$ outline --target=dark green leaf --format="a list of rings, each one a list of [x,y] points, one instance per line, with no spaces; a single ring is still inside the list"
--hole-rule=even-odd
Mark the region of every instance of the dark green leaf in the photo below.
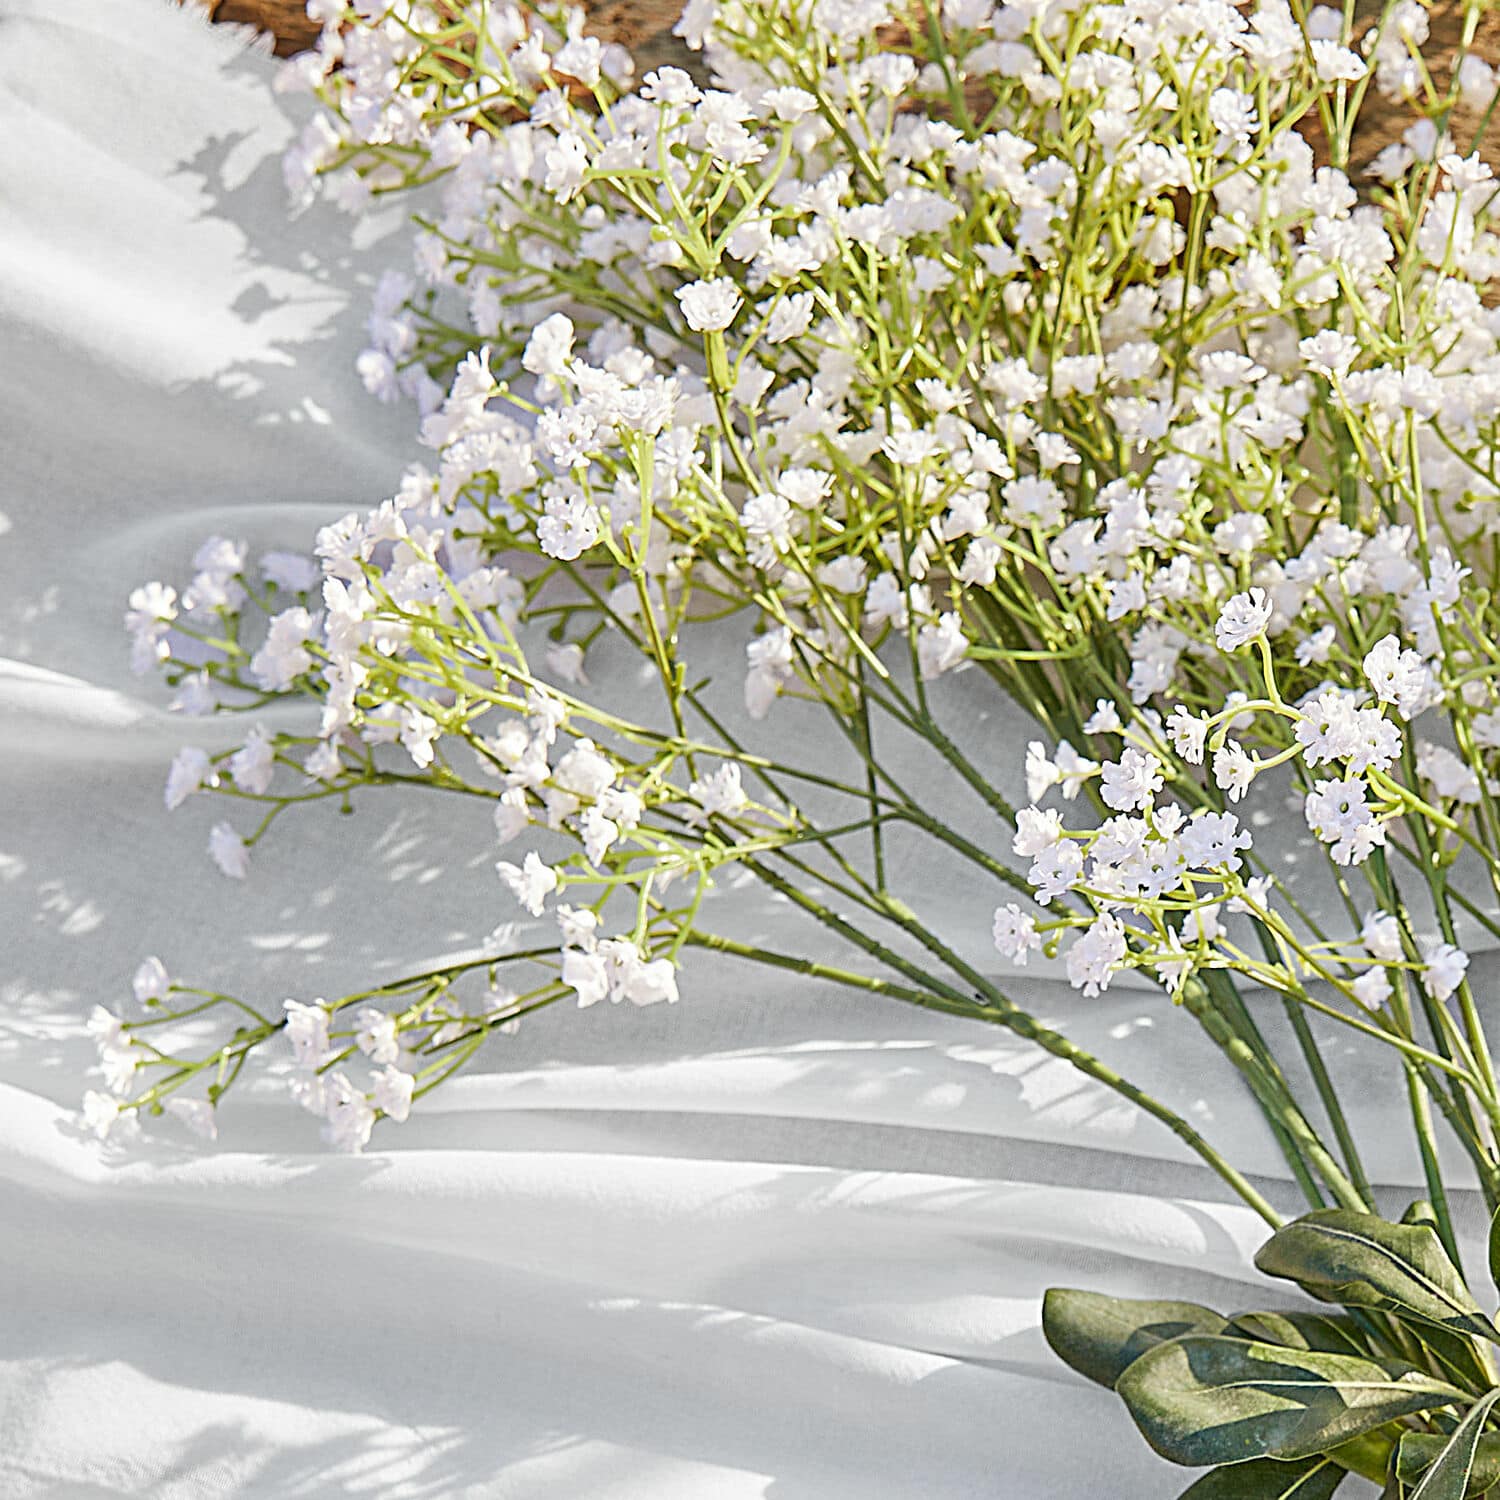
[[[1490,1227],[1488,1245],[1488,1259],[1490,1275],[1497,1289],[1500,1289],[1500,1209],[1497,1210]]]
[[[1065,1363],[1088,1378],[1112,1389],[1125,1369],[1146,1350],[1166,1340],[1191,1332],[1222,1333],[1227,1325],[1223,1316],[1195,1303],[1117,1298],[1081,1290],[1054,1287],[1045,1294],[1041,1324],[1048,1344]]]
[[[1419,1329],[1414,1329],[1432,1363],[1425,1366],[1464,1390],[1483,1391],[1491,1384],[1489,1369],[1475,1341],[1467,1335],[1452,1333],[1424,1325]]]
[[[1494,1339],[1497,1333],[1469,1292],[1432,1229],[1424,1225],[1398,1226],[1375,1216],[1337,1209],[1317,1211],[1280,1228],[1255,1256],[1255,1265],[1267,1274],[1293,1280],[1322,1300],[1387,1311],[1407,1320]]]
[[[1263,1458],[1297,1459],[1319,1454],[1398,1417],[1449,1403],[1458,1394],[1448,1385],[1401,1361],[1377,1360],[1317,1351],[1296,1351],[1219,1336],[1190,1334],[1147,1350],[1119,1379],[1116,1387],[1151,1447],[1171,1461],[1200,1467]]]
[[[1235,1314],[1230,1323],[1230,1331],[1255,1341],[1296,1349],[1317,1350],[1334,1353],[1366,1354],[1368,1346],[1356,1324],[1348,1317],[1297,1311],[1271,1311]]]
[[[1397,1476],[1410,1485],[1420,1474],[1421,1478],[1410,1500],[1463,1500],[1466,1495],[1481,1494],[1500,1480],[1500,1437],[1484,1435],[1483,1428],[1492,1409],[1500,1398],[1500,1390],[1494,1390],[1474,1404],[1451,1436],[1408,1433],[1403,1435],[1397,1461]],[[1428,1439],[1420,1445],[1407,1440],[1419,1438]]]
[[[1217,1468],[1197,1480],[1180,1496],[1178,1500],[1329,1500],[1349,1472],[1327,1457],[1314,1457],[1294,1463],[1263,1459]]]

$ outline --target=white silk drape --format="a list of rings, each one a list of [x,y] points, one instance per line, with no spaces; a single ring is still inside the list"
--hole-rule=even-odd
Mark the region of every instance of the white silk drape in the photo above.
[[[356,1160],[330,1156],[280,1090],[255,1079],[224,1106],[218,1146],[204,1147],[166,1125],[134,1149],[100,1148],[75,1123],[92,1051],[82,1023],[94,1003],[124,1007],[137,959],[158,952],[175,974],[259,998],[337,993],[473,943],[514,912],[491,872],[493,838],[485,814],[408,797],[293,819],[257,853],[244,886],[222,880],[203,851],[218,805],[162,812],[161,779],[177,743],[229,744],[230,728],[169,717],[159,685],[130,676],[120,620],[129,588],[152,576],[181,581],[199,540],[214,530],[295,549],[319,522],[378,501],[415,456],[412,414],[366,398],[352,371],[370,276],[400,249],[324,208],[288,219],[276,155],[291,134],[265,60],[158,0],[0,0],[0,955],[0,1494],[29,1497],[513,1497],[517,1500],[1027,1500],[1172,1497],[1192,1477],[1152,1458],[1115,1399],[1074,1379],[1042,1345],[1039,1294],[1058,1281],[1139,1295],[1197,1296],[1226,1308],[1286,1302],[1247,1268],[1263,1230],[1164,1129],[1010,1034],[745,968],[693,963],[675,1008],[545,1012]],[[1016,997],[1168,1098],[1251,1170],[1285,1176],[1242,1090],[1181,1014],[1140,988],[1085,1001],[1035,973],[1015,978]],[[908,872],[945,928],[982,955],[994,892],[944,882],[913,853]],[[1347,1069],[1360,1129],[1399,1138],[1402,1103],[1388,1059]],[[725,922],[753,935],[786,920],[773,903],[728,891]],[[1013,779],[1025,726],[975,719]],[[1384,1180],[1417,1181],[1410,1152],[1392,1147]]]

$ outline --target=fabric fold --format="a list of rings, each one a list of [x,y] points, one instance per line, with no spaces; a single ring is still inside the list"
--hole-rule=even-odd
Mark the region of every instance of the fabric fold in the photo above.
[[[1144,1448],[1117,1401],[1077,1380],[1045,1351],[1038,1325],[1041,1292],[1059,1281],[1129,1295],[1194,1295],[1215,1304],[1287,1303],[1247,1268],[1263,1229],[1165,1129],[1013,1034],[745,966],[690,964],[677,1007],[546,1011],[355,1161],[328,1154],[272,1069],[229,1097],[217,1147],[195,1144],[169,1121],[136,1148],[102,1148],[80,1130],[76,1108],[94,1052],[84,1024],[93,1005],[124,1006],[135,964],[152,951],[184,980],[243,994],[263,1010],[396,977],[438,954],[475,950],[517,914],[495,880],[489,810],[400,794],[315,809],[257,848],[244,885],[222,881],[203,853],[219,804],[162,811],[162,781],[176,745],[227,746],[248,727],[171,716],[160,684],[132,676],[120,623],[130,591],[150,577],[181,581],[207,532],[306,551],[317,522],[377,503],[415,457],[413,412],[368,399],[354,372],[369,285],[394,252],[325,206],[289,219],[275,155],[293,133],[266,60],[159,0],[0,1],[0,441],[0,954],[0,1492],[9,1500],[144,1495],[163,1500],[378,1496],[383,1500],[967,1500],[1169,1496],[1187,1481]],[[1044,969],[1005,976],[1017,999],[1166,1098],[1292,1207],[1285,1169],[1239,1083],[1178,1010],[1145,988],[1082,1001]],[[892,844],[898,879],[937,894],[934,921],[989,968],[989,892],[954,881],[928,849]],[[1395,1141],[1393,1064],[1334,1046],[1360,1134]],[[759,892],[725,889],[709,905],[727,932],[797,950],[817,937]],[[1028,732],[958,690],[946,707],[1011,782]],[[819,726],[790,713],[783,730],[790,751],[819,755]],[[1420,1165],[1392,1147],[1392,1201],[1410,1196]],[[599,673],[623,697],[640,696],[630,668],[602,651]],[[945,815],[965,817],[962,787],[933,786]]]

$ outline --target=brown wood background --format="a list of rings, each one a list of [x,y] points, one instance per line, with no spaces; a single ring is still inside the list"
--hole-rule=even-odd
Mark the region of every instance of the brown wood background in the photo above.
[[[668,62],[700,72],[699,60],[670,33],[681,8],[681,0],[583,0],[594,34],[625,45],[636,55],[640,75]],[[206,0],[206,8],[215,21],[244,23],[274,35],[277,55],[290,56],[313,44],[318,30],[306,17],[302,0]],[[1371,91],[1362,114],[1353,160],[1357,169],[1369,161],[1384,145],[1398,138],[1412,118],[1405,108],[1387,105]],[[1435,0],[1429,10],[1431,33],[1425,48],[1440,85],[1446,85],[1449,64],[1463,32],[1464,0]],[[1480,22],[1475,51],[1492,62],[1500,58],[1500,11],[1488,10]],[[1500,112],[1499,108],[1482,144],[1486,159],[1500,166]],[[1454,117],[1454,132],[1462,149],[1467,149],[1477,121],[1460,110]],[[1372,19],[1379,9],[1378,0],[1360,0],[1358,11]],[[1317,148],[1321,144],[1314,120],[1300,127]]]
[[[681,12],[681,0],[583,0],[595,34],[628,47],[636,57],[640,75],[669,62],[681,66],[691,54],[670,31]],[[302,0],[207,0],[207,8],[214,21],[247,24],[274,35],[276,54],[288,57],[314,44],[319,28],[308,21]]]

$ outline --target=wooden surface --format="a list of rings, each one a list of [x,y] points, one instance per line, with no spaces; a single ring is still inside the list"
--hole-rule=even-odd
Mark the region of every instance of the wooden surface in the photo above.
[[[320,27],[308,20],[302,0],[209,0],[207,8],[214,21],[247,24],[259,30],[272,33],[275,38],[275,52],[281,56],[289,56],[304,50],[316,41]]]
[[[583,0],[593,34],[623,44],[635,55],[639,75],[665,64],[684,66],[692,55],[672,33],[672,28],[681,12],[681,0]],[[274,35],[276,54],[288,57],[314,44],[319,28],[308,21],[302,0],[207,0],[207,8],[214,21],[245,23]]]
[[[583,0],[593,34],[626,45],[636,57],[638,76],[666,63],[701,72],[701,60],[671,34],[682,0]],[[302,0],[206,0],[206,7],[215,21],[244,23],[274,34],[277,55],[290,56],[313,44],[318,29],[307,20]],[[1383,146],[1397,139],[1412,120],[1409,110],[1386,104],[1371,89],[1361,119],[1352,159],[1356,176]],[[1447,84],[1450,64],[1463,30],[1464,0],[1435,0],[1429,9],[1431,34],[1424,49],[1440,87]],[[1481,18],[1474,51],[1492,62],[1500,58],[1500,14],[1488,10]],[[1454,132],[1461,150],[1469,149],[1477,119],[1461,108],[1454,116]],[[1494,164],[1500,164],[1500,113],[1498,109],[1483,143],[1483,155]],[[1323,144],[1316,120],[1310,117],[1299,127],[1320,153]],[[1360,0],[1358,14],[1372,18],[1378,7],[1370,0]]]

